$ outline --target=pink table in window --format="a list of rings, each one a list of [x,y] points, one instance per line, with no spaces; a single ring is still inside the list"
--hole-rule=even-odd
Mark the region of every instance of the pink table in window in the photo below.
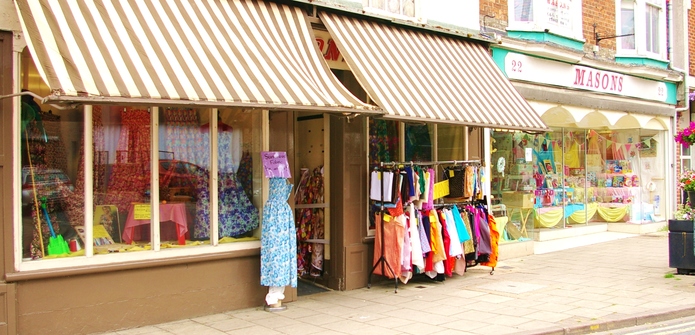
[[[160,217],[160,228],[161,240],[177,240],[179,245],[185,245],[185,241],[188,230],[188,224],[187,213],[185,203],[168,203],[159,205]],[[135,204],[131,204],[128,213],[122,238],[125,243],[130,243],[134,240],[142,240],[141,229],[136,229],[143,225],[150,225],[151,219],[135,220],[134,213]]]

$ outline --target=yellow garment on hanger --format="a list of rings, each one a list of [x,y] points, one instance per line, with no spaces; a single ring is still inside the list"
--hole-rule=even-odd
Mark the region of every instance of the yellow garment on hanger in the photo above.
[[[435,210],[430,210],[429,216],[430,222],[430,231],[431,241],[430,246],[432,250],[433,254],[433,261],[434,263],[445,260],[447,257],[447,250],[445,249],[441,232],[442,226],[437,217]]]
[[[581,163],[579,157],[579,146],[577,142],[573,141],[568,151],[566,152],[565,157],[565,165],[569,168],[579,168],[581,167]]]

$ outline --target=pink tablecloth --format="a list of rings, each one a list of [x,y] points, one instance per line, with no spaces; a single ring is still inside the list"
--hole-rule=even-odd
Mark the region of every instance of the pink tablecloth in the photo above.
[[[160,217],[160,238],[162,241],[173,240],[177,240],[181,245],[185,244],[185,236],[188,231],[188,221],[185,203],[168,203],[159,205]],[[142,225],[149,225],[152,221],[148,219],[142,220],[134,220],[134,208],[135,204],[131,204],[128,213],[122,238],[125,243],[130,243],[134,240],[143,240],[141,230],[137,228]],[[145,240],[149,240],[148,236]]]

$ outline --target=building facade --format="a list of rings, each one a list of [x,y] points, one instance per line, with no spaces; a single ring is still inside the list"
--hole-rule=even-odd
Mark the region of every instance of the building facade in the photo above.
[[[6,333],[88,333],[126,328],[262,305],[268,289],[260,284],[263,209],[271,191],[263,167],[262,151],[286,152],[293,188],[289,198],[298,231],[297,274],[339,291],[366,287],[373,278],[377,220],[375,203],[370,197],[373,172],[385,166],[420,165],[434,168],[436,182],[446,179],[442,169],[470,164],[481,168],[483,193],[496,217],[504,249],[533,252],[532,241],[548,239],[546,232],[585,233],[618,229],[647,231],[670,217],[677,201],[674,179],[678,162],[692,161],[688,152],[676,152],[671,140],[688,104],[689,76],[693,72],[689,57],[690,2],[628,2],[511,0],[507,2],[439,0],[252,1],[116,3],[0,0],[2,53],[2,110],[0,154],[3,280],[0,284]],[[285,290],[285,301],[301,299],[292,288]],[[448,206],[460,200],[443,198],[438,205]]]
[[[2,86],[2,188],[4,325],[9,333],[86,333],[113,330],[262,305],[268,288],[260,284],[263,209],[272,191],[264,172],[262,152],[285,152],[294,190],[289,196],[298,229],[298,273],[334,289],[347,290],[369,285],[375,237],[374,204],[369,198],[370,171],[386,162],[425,162],[434,167],[472,162],[485,166],[490,128],[546,132],[545,124],[494,63],[487,46],[496,40],[478,33],[477,12],[465,7],[468,17],[454,16],[443,8],[464,8],[455,1],[440,1],[427,6],[416,1],[400,1],[397,6],[383,2],[257,2],[253,1],[112,3],[106,2],[1,1],[4,74]],[[285,301],[299,300],[294,289],[285,291]]]
[[[686,71],[689,67],[687,23],[691,2],[669,1],[626,2],[572,1],[519,1],[503,4],[481,1],[481,21],[488,23],[480,29],[497,36],[501,43],[492,47],[494,60],[553,131],[541,134],[493,132],[492,162],[502,162],[492,176],[492,193],[497,194],[499,203],[506,206],[509,220],[517,225],[532,227],[535,231],[527,236],[516,234],[507,237],[511,240],[546,240],[565,236],[568,229],[590,233],[606,231],[646,232],[659,228],[672,214],[678,201],[675,186],[677,158],[673,139],[678,118],[688,108]]]

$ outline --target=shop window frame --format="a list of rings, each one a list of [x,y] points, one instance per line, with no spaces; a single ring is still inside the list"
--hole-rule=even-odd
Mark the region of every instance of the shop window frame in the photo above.
[[[13,196],[13,208],[18,214],[14,216],[14,271],[8,271],[8,277],[10,281],[40,277],[50,277],[69,272],[79,273],[104,270],[117,270],[123,268],[135,268],[211,259],[241,257],[259,253],[261,240],[219,244],[219,238],[217,234],[218,218],[214,216],[210,219],[211,241],[210,246],[202,246],[178,248],[169,248],[162,252],[160,239],[151,242],[152,250],[133,252],[102,254],[95,257],[93,246],[86,247],[84,256],[24,261],[22,253],[22,237],[21,198],[18,191]],[[85,150],[85,199],[84,207],[86,238],[91,239],[94,221],[92,169],[86,169],[91,164],[96,155],[90,150]],[[21,165],[19,152],[20,126],[20,118],[16,118],[13,127],[15,141],[14,150],[13,183],[16,190],[21,190]],[[158,158],[159,154],[158,141],[158,118],[151,118],[152,131],[150,137],[152,144],[150,150],[157,153],[152,155],[150,177],[152,181],[158,180]],[[258,130],[261,148],[268,148],[268,110],[256,111],[261,113],[261,129]],[[83,128],[86,147],[92,145],[91,105],[84,105],[85,118]],[[152,183],[151,197],[150,201],[153,206],[153,212],[158,212],[158,183]],[[211,173],[217,173],[217,150],[211,150]],[[267,180],[262,178],[262,204],[267,200]],[[210,208],[218,206],[218,199],[211,196]],[[216,115],[218,108],[208,108],[210,116]],[[153,106],[149,108],[153,114],[162,109]],[[151,229],[159,229],[158,222],[152,222]],[[214,137],[211,141],[211,146],[217,143],[217,136],[214,132]],[[257,230],[261,231],[262,219]],[[218,192],[211,190],[211,195]],[[217,183],[212,183],[215,189]]]
[[[665,22],[666,22],[666,5],[663,0],[616,0],[615,4],[616,12],[616,22],[615,29],[616,35],[622,35],[634,33],[634,36],[619,37],[616,43],[616,57],[641,57],[659,60],[666,61],[666,46],[667,34]],[[632,29],[624,30],[622,13],[623,5],[624,1],[627,6],[631,6],[633,23]],[[650,9],[658,11],[655,24],[650,24],[647,19]],[[631,47],[625,47],[623,46],[631,41]],[[649,37],[652,41],[646,41]],[[657,48],[656,52],[652,48]],[[655,37],[657,40],[653,41]]]
[[[438,161],[440,152],[439,147],[439,124],[435,122],[414,122],[416,123],[400,120],[389,120],[397,123],[397,133],[399,138],[397,146],[398,156],[392,160],[402,162],[411,160],[406,160],[406,129],[408,124],[415,125],[426,125],[430,134],[430,147],[431,161]],[[365,217],[366,234],[365,238],[370,239],[376,237],[376,227],[370,227],[370,224],[373,222],[370,217],[373,213],[368,208],[366,219]],[[461,141],[462,151],[466,153],[466,147],[471,141],[469,135],[471,133],[466,131],[467,127],[463,125],[454,125],[462,128],[463,137]],[[367,176],[378,167],[372,164],[370,153],[370,141],[366,142],[367,159],[367,168],[368,166]],[[369,194],[371,183],[369,176],[365,181],[366,199],[370,198]],[[443,177],[439,167],[434,167],[436,181],[441,181]],[[366,133],[369,138],[369,120],[366,123]],[[371,200],[367,202],[367,206],[371,209],[373,204]],[[464,157],[460,159],[461,161],[468,159]],[[441,124],[447,126],[451,124]]]
[[[507,30],[512,31],[542,32],[557,35],[576,40],[583,41],[583,29],[582,0],[572,1],[573,8],[562,8],[570,1],[554,0],[510,0],[507,2],[508,22]],[[566,10],[569,14],[564,17],[569,20],[569,27],[565,27],[548,22],[548,16],[549,12],[552,7],[558,7],[558,10]],[[516,19],[517,8],[522,6],[529,6],[529,11],[523,18]]]

